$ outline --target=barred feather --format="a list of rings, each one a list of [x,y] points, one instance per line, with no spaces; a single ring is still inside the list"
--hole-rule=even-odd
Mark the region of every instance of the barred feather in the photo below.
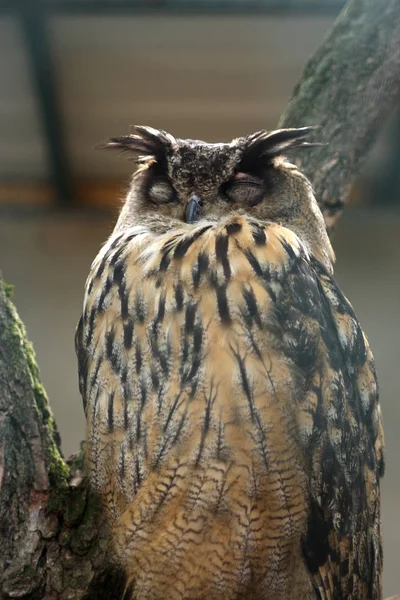
[[[103,498],[111,522],[113,553],[127,577],[125,598],[150,599],[329,599],[380,600],[382,556],[379,509],[379,479],[383,473],[383,437],[373,357],[353,310],[324,266],[308,252],[299,238],[286,227],[235,215],[216,224],[204,224],[157,235],[141,225],[112,236],[94,261],[88,278],[83,313],[76,335],[81,387],[87,419],[87,458],[92,483]]]

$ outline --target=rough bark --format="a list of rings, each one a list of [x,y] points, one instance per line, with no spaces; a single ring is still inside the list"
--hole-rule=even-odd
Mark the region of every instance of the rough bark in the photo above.
[[[347,4],[329,32],[321,46],[310,59],[288,105],[279,122],[279,127],[297,127],[307,125],[317,125],[321,128],[315,133],[315,141],[326,142],[328,146],[302,154],[301,167],[312,182],[329,230],[333,228],[344,207],[351,187],[377,137],[383,123],[400,99],[400,0],[352,0]]]
[[[33,349],[26,336],[25,329],[10,299],[10,286],[5,285],[0,276],[0,537],[0,599],[11,598],[61,600],[82,598],[90,581],[103,565],[107,534],[97,499],[89,494],[82,472],[82,452],[67,463],[62,457],[58,432],[45,391],[41,383]]]
[[[105,565],[107,533],[98,500],[90,494],[82,474],[82,452],[67,462],[62,457],[56,425],[44,390],[41,384],[32,346],[28,341],[24,328],[9,298],[9,289],[0,279],[0,536],[0,599],[51,600],[82,599],[93,576],[100,582]],[[303,155],[302,167],[313,182],[328,225],[332,227],[343,207],[351,184],[376,138],[381,124],[397,101],[400,85],[400,0],[352,0],[344,10],[320,48],[310,60],[287,108],[280,121],[280,126],[302,126],[306,124],[320,124],[319,140],[330,142],[328,146]]]

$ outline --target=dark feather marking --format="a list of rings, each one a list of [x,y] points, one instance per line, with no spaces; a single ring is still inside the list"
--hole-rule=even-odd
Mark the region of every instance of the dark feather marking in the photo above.
[[[238,352],[236,352],[231,346],[231,350],[237,362],[239,369],[241,380],[241,385],[244,392],[246,396],[250,410],[251,416],[253,423],[255,419],[255,411],[253,394],[252,394],[247,376],[245,365],[243,359]]]
[[[204,330],[201,324],[202,323],[197,323],[194,328],[193,343],[193,352],[196,354],[200,353],[202,347],[203,337]]]
[[[169,424],[177,407],[182,394],[181,390],[176,396],[174,401],[168,413],[167,418],[164,425],[163,430],[164,434],[167,431]]]
[[[265,232],[264,227],[259,224],[254,224],[253,227],[252,235],[255,243],[257,245],[265,245],[267,241],[266,235]]]
[[[293,248],[285,239],[280,239],[282,246],[290,259],[293,260],[298,260],[298,258]]]
[[[110,433],[112,433],[114,429],[114,413],[113,415],[114,406],[113,404],[115,392],[112,392],[108,394],[108,404],[107,417],[108,429]]]
[[[87,292],[90,297],[91,291],[92,293],[93,288],[96,278],[96,276],[93,276],[90,281],[88,286],[87,291]]]
[[[82,396],[84,406],[84,410],[86,414],[86,390],[88,371],[88,356],[87,351],[83,344],[83,317],[81,316],[76,330],[75,339],[75,347],[78,360],[79,378],[79,389]]]
[[[193,333],[196,313],[197,305],[193,303],[189,303],[186,307],[185,320],[185,331],[186,335],[189,335]]]
[[[106,353],[107,357],[111,364],[112,368],[115,373],[119,373],[121,366],[120,359],[116,350],[115,345],[115,331],[112,329],[107,332],[106,337]]]
[[[256,298],[254,292],[252,288],[248,289],[244,287],[242,289],[243,297],[246,303],[248,313],[247,324],[250,328],[254,320],[260,329],[263,326],[260,315],[258,309]]]
[[[272,470],[269,464],[268,457],[268,451],[266,441],[266,433],[259,415],[258,410],[254,409],[255,422],[257,426],[258,434],[259,434],[257,442],[262,454],[264,465],[267,472]],[[278,473],[278,477],[281,484],[281,488],[284,493],[285,501],[287,508],[289,508],[288,500],[288,496],[285,492],[283,484],[284,478]]]
[[[157,469],[163,457],[170,442],[170,437],[171,436],[167,435],[164,438],[163,443],[161,447],[158,452],[158,453],[153,464],[153,469]],[[164,433],[165,431],[165,426],[164,428]]]
[[[221,415],[220,413],[218,426],[217,443],[217,449],[216,454],[217,460],[221,461],[225,459],[225,457],[223,458],[224,453],[225,455],[224,449],[224,445],[223,441],[224,437],[223,424]]]
[[[98,403],[101,392],[101,386],[97,386],[93,404],[92,409],[92,419],[94,422],[96,414]],[[96,477],[97,479],[97,475],[96,473]]]
[[[114,266],[113,273],[113,280],[116,285],[120,286],[123,280],[125,271],[125,263],[124,261],[120,261]]]
[[[91,380],[90,382],[92,387],[96,383],[99,371],[102,364],[103,357],[104,356],[100,355],[97,361],[96,366],[94,370],[91,374]]]
[[[119,234],[113,241],[103,257],[95,276],[97,278],[95,279],[100,279],[105,269],[106,265],[110,260],[110,257],[113,251],[119,242],[123,234]]]
[[[153,356],[159,363],[164,375],[167,376],[169,372],[170,364],[169,357],[170,351],[169,347],[165,348],[161,346],[158,340],[158,336],[156,331],[152,328],[149,334],[149,340]]]
[[[141,438],[142,432],[142,426],[141,419],[143,410],[147,400],[147,389],[144,381],[142,380],[140,384],[140,400],[138,409],[137,414],[136,439],[138,442]]]
[[[137,292],[135,296],[135,313],[137,317],[138,323],[139,321],[142,325],[145,321],[146,315],[144,300],[143,296],[141,293]]]
[[[183,258],[192,244],[206,231],[212,226],[208,225],[190,234],[185,236],[176,244],[173,257],[175,259],[179,259]]]
[[[113,354],[113,347],[115,336],[114,330],[112,329],[106,333],[106,352],[107,358],[111,361]]]
[[[212,269],[209,269],[209,282],[211,286],[215,289],[218,287],[218,279],[216,270],[214,268],[210,268]]]
[[[131,394],[130,386],[128,382],[128,370],[126,366],[121,373],[121,383],[123,391],[124,407],[124,428],[127,432],[129,423],[128,414],[128,401],[130,400]]]
[[[197,259],[197,264],[193,267],[192,272],[192,276],[194,288],[197,289],[199,285],[202,275],[206,273],[209,265],[209,258],[207,254],[200,252]]]
[[[160,383],[159,381],[159,384],[157,394],[157,414],[159,415],[161,411],[163,405],[165,394],[165,382]]]
[[[131,233],[125,237],[125,241],[124,239],[125,244],[131,241],[136,237],[137,237],[138,233],[134,232],[136,233]]]
[[[189,371],[185,370],[182,375],[182,384],[185,385],[191,381],[197,374],[199,370],[201,363],[201,355],[196,353],[193,357],[191,365]]]
[[[270,285],[266,284],[265,283],[264,287],[269,295],[274,304],[275,304],[277,300],[277,296],[275,292],[271,287]]]
[[[218,312],[222,323],[225,325],[231,324],[231,318],[229,310],[228,302],[227,297],[227,285],[217,286],[216,292]]]
[[[167,269],[171,261],[171,250],[170,248],[166,250],[165,250],[163,254],[160,262],[159,271],[164,273]]]
[[[124,325],[124,346],[126,350],[128,350],[132,347],[133,337],[134,323],[133,319],[131,319],[125,324]]]
[[[198,467],[200,463],[205,443],[206,437],[210,427],[211,419],[211,410],[214,404],[216,397],[216,393],[213,394],[213,385],[211,382],[211,387],[209,396],[207,398],[207,403],[204,420],[199,447],[198,455],[197,455],[195,463],[195,467]]]
[[[106,297],[110,291],[112,286],[112,282],[110,277],[107,277],[101,292],[97,308],[98,312],[103,312],[104,310],[104,302]]]
[[[243,252],[255,273],[259,276],[262,277],[263,275],[263,271],[259,262],[250,249],[244,249]]]
[[[166,297],[165,293],[161,293],[159,300],[157,313],[154,319],[152,324],[152,328],[154,332],[157,332],[158,326],[163,320],[165,315],[166,303]]]
[[[124,235],[124,233],[122,233],[117,235],[111,244],[109,248],[109,252],[111,250],[114,250]]]
[[[125,245],[121,245],[119,249],[117,250],[116,251],[111,258],[109,263],[110,267],[114,267],[121,256],[125,250]],[[119,264],[124,264],[124,260],[123,260],[119,262],[121,263]]]
[[[123,481],[125,480],[125,447],[124,443],[121,444],[120,457],[120,465],[119,474],[122,482]]]
[[[123,280],[119,285],[118,290],[119,294],[121,303],[121,315],[123,319],[127,319],[128,318],[129,310],[129,294],[125,284]]]
[[[315,500],[311,500],[310,509],[308,520],[307,532],[302,541],[302,548],[304,557],[308,568],[311,573],[316,573],[320,567],[327,563],[330,552],[328,537],[329,533],[332,528],[332,523],[325,516],[322,509]]]
[[[141,370],[142,364],[142,353],[140,343],[137,339],[135,350],[136,366],[136,373],[139,374]]]
[[[215,246],[216,257],[217,261],[221,263],[223,267],[224,274],[226,279],[229,280],[231,276],[231,271],[228,257],[229,239],[228,235],[221,235],[221,234],[216,237]]]
[[[152,368],[151,371],[151,377],[153,389],[156,391],[159,389],[160,383],[159,377],[155,368]]]
[[[179,313],[182,310],[183,306],[184,295],[183,288],[182,284],[180,282],[175,286],[174,290],[175,294],[176,308]]]
[[[140,487],[142,480],[140,472],[139,457],[140,456],[136,455],[135,464],[135,492]]]
[[[242,224],[237,222],[234,222],[227,225],[226,226],[226,230],[228,235],[231,235],[239,232],[242,228]]]
[[[312,332],[308,331],[302,319],[303,313],[293,308],[289,308],[284,314],[286,326],[285,330],[283,353],[290,358],[299,369],[305,378],[305,384],[306,388],[314,373],[318,362],[318,352],[319,336]]]
[[[187,408],[182,414],[177,427],[176,432],[172,440],[172,445],[176,444],[180,438],[183,427],[186,420],[187,414]]]
[[[106,253],[102,260],[96,273],[95,277],[97,280],[100,279],[103,273],[109,257],[108,258],[108,253]]]
[[[312,255],[310,259],[310,264],[312,268],[320,279],[327,285],[335,298],[335,309],[341,314],[348,314],[354,318],[357,321],[354,311],[345,297],[343,293],[327,271],[324,265],[314,257]]]
[[[94,307],[92,307],[89,317],[87,330],[86,331],[86,340],[85,340],[88,347],[90,347],[93,338],[95,322],[97,314],[97,309]]]
[[[188,337],[184,336],[180,354],[181,355],[180,366],[181,373],[182,373],[189,355],[189,344]]]

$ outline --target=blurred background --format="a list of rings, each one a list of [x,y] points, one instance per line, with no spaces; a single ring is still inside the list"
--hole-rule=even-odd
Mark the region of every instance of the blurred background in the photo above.
[[[0,0],[0,268],[6,281],[15,285],[14,300],[34,344],[42,376],[61,432],[65,456],[77,450],[84,435],[84,417],[79,396],[73,339],[82,304],[84,282],[92,260],[112,229],[134,166],[125,158],[94,150],[94,146],[108,137],[128,133],[130,124],[145,124],[165,129],[177,136],[222,141],[263,128],[274,128],[311,53],[318,47],[344,4],[343,0],[201,0],[174,1],[52,0],[44,1]],[[353,189],[352,202],[343,215],[333,241],[337,256],[336,278],[354,306],[369,339],[377,361],[387,443],[387,473],[383,485],[383,517],[385,541],[385,596],[399,592],[398,555],[400,544],[400,482],[398,465],[400,454],[400,404],[398,396],[400,321],[400,110],[390,118]]]

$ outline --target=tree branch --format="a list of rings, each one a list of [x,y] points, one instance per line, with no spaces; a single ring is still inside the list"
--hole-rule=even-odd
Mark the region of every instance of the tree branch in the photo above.
[[[82,598],[90,581],[103,565],[107,534],[97,499],[90,495],[82,475],[82,453],[67,464],[61,455],[59,435],[39,374],[32,346],[27,339],[25,330],[10,299],[10,286],[5,285],[0,276],[0,510],[1,538],[5,543],[0,544],[0,598],[49,599]]]
[[[345,7],[321,46],[310,59],[288,105],[279,122],[279,127],[297,127],[314,124],[322,126],[317,133],[318,141],[327,142],[328,146],[302,154],[301,167],[313,184],[329,230],[333,228],[342,211],[352,185],[377,137],[382,125],[400,98],[400,2],[396,0],[351,0]]]

